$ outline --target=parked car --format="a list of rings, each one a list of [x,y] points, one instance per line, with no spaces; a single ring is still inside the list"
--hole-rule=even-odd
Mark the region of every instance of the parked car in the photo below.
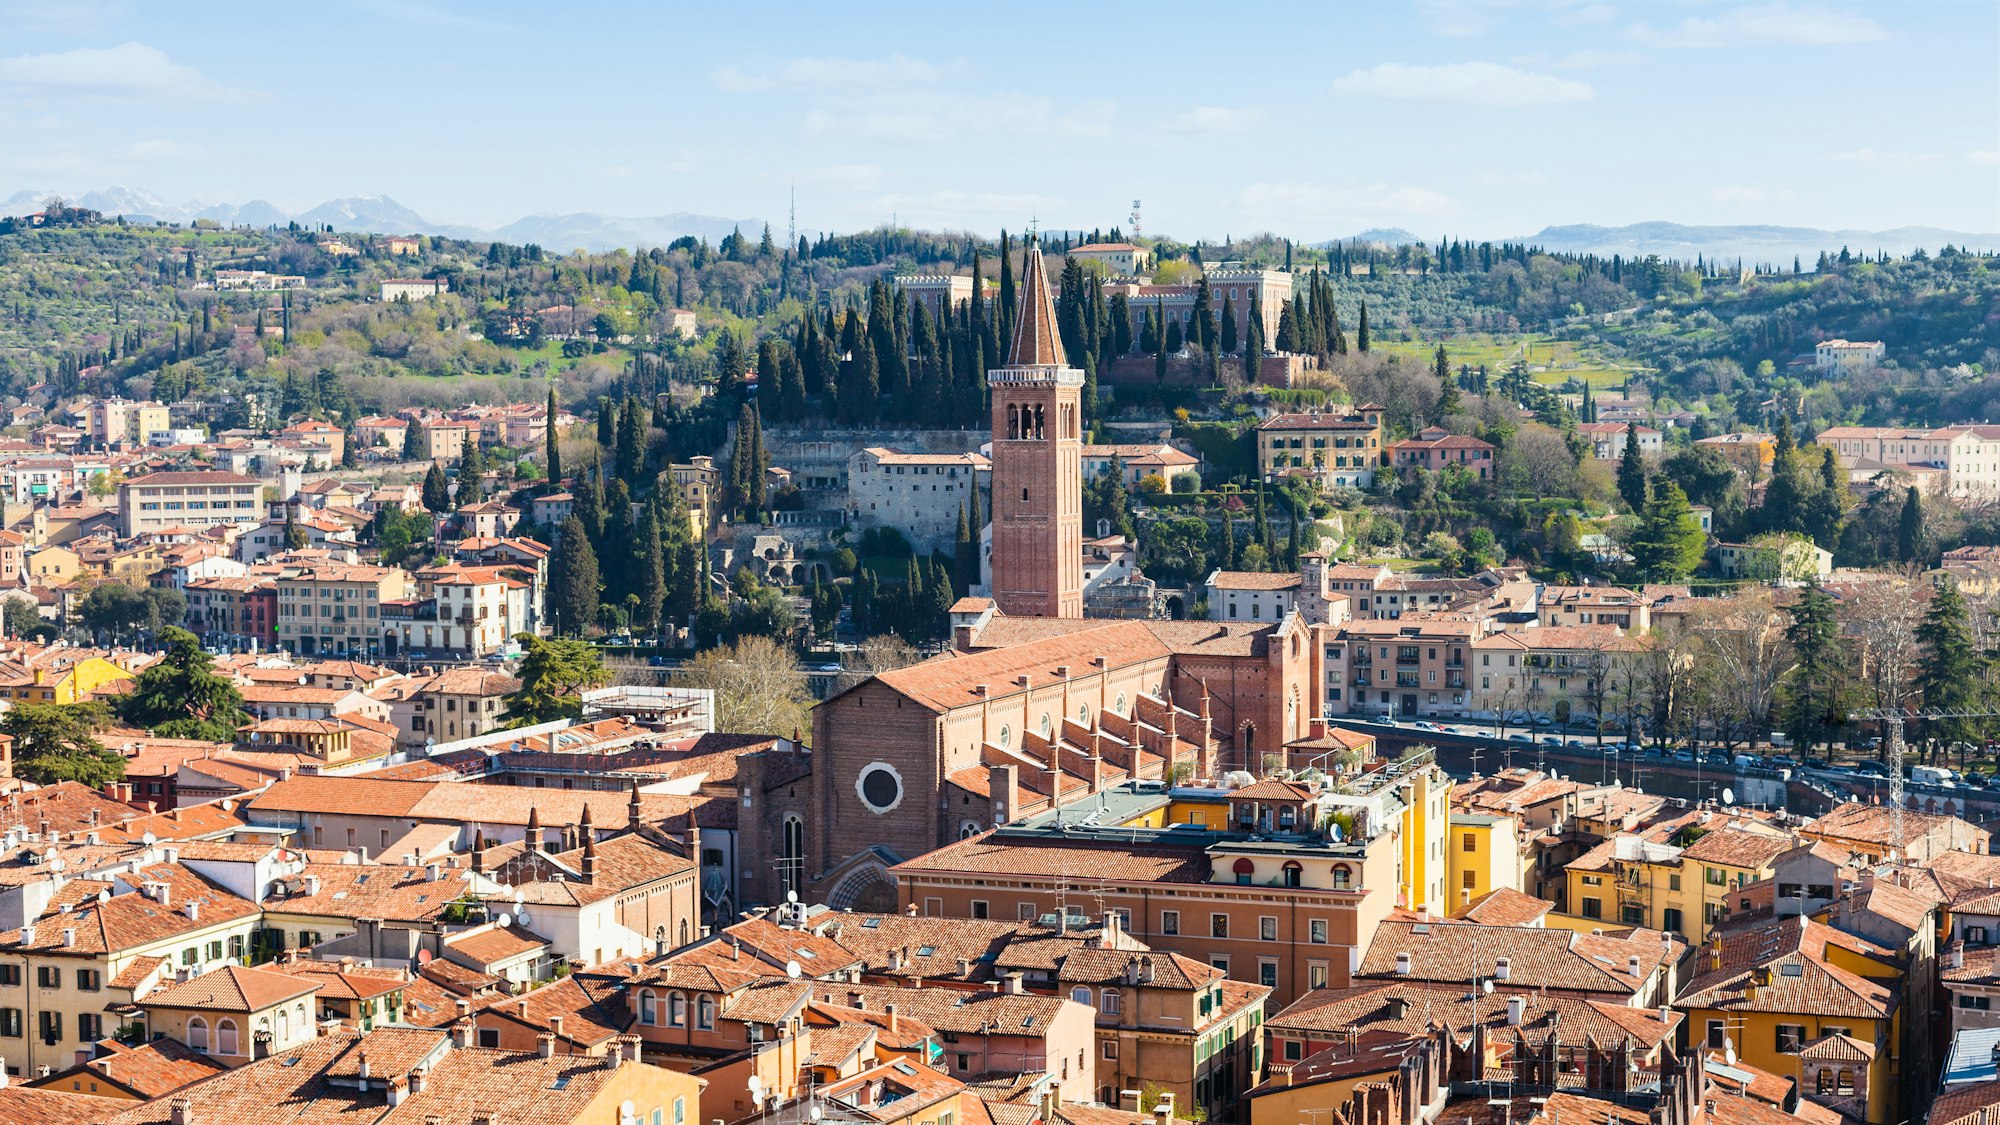
[[[1526,733],[1518,732],[1506,736],[1508,741],[1528,743],[1533,741],[1532,736]]]
[[[1541,745],[1547,746],[1560,747],[1562,744],[1562,739],[1553,735],[1547,735],[1541,737],[1539,741]]]

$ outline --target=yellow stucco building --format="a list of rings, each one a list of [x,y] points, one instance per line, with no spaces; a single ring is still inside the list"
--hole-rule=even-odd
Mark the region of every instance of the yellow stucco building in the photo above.
[[[1745,908],[1737,894],[1743,886],[1770,877],[1775,858],[1796,846],[1796,839],[1778,830],[1733,821],[1713,828],[1691,823],[1674,834],[1672,843],[1627,834],[1600,844],[1566,867],[1567,904],[1583,924],[1637,926],[1666,931],[1693,941],[1703,941],[1731,911]]]
[[[1455,812],[1450,815],[1447,849],[1449,857],[1449,891],[1452,896],[1451,909],[1455,911],[1495,890],[1504,889],[1524,892],[1518,824],[1514,817],[1460,812]]]
[[[1857,1120],[1886,1125],[1896,1119],[1901,1075],[1899,990],[1902,974],[1893,952],[1805,918],[1787,917],[1712,941],[1698,952],[1694,977],[1674,1005],[1686,1014],[1690,1045],[1714,1050],[1733,1049],[1738,1059],[1774,1074],[1798,1076],[1802,1095]]]

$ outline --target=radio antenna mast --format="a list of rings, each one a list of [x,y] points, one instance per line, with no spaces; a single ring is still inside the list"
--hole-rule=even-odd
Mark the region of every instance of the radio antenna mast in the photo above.
[[[1137,239],[1141,233],[1141,200],[1135,198],[1132,202],[1132,208],[1129,219],[1131,230],[1130,238]]]

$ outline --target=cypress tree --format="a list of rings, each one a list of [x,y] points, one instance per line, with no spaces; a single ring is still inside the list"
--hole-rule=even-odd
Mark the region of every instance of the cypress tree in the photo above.
[[[441,514],[449,511],[451,507],[451,498],[446,478],[441,465],[436,462],[432,462],[422,485],[422,502],[425,508],[434,513]]]
[[[557,636],[577,636],[582,634],[595,622],[598,612],[600,578],[597,559],[583,522],[573,515],[564,521],[555,553],[551,561],[546,611]]]
[[[1900,562],[1924,564],[1930,555],[1929,539],[1925,529],[1925,519],[1922,500],[1917,486],[1909,486],[1900,512],[1897,547],[1897,557]]]
[[[550,388],[547,401],[544,441],[544,448],[548,482],[552,489],[559,489],[563,473],[559,447],[558,408],[555,388]]]
[[[1635,422],[1628,422],[1625,444],[1616,476],[1618,492],[1635,514],[1644,507],[1647,497],[1647,478],[1644,463],[1639,450],[1639,440]]]
[[[1449,359],[1444,345],[1440,342],[1434,354],[1433,373],[1439,384],[1438,417],[1440,421],[1446,416],[1458,411],[1460,403],[1459,389],[1450,369]]]
[[[1246,323],[1245,343],[1243,357],[1244,379],[1246,385],[1256,385],[1261,374],[1261,363],[1265,349],[1263,317],[1259,300],[1253,293]]]
[[[633,626],[657,634],[666,600],[667,584],[666,552],[662,537],[660,505],[657,500],[646,508],[640,528],[642,553],[638,576],[639,614]]]
[[[1154,318],[1156,327],[1155,356],[1155,368],[1156,380],[1163,382],[1166,376],[1169,333],[1165,323],[1163,298],[1156,298],[1156,313]]]
[[[646,462],[649,427],[649,420],[641,402],[635,397],[627,397],[619,412],[615,474],[635,489],[640,486]]]
[[[426,435],[420,421],[414,417],[406,420],[404,436],[402,460],[407,462],[426,459],[429,454]]]
[[[483,477],[486,470],[485,458],[473,432],[468,430],[462,445],[458,471],[458,489],[455,499],[456,504],[461,507],[478,503],[483,497]]]
[[[1368,353],[1371,347],[1370,330],[1367,307],[1365,299],[1360,304],[1358,320],[1356,343],[1357,350],[1362,353]]]
[[[1220,336],[1221,350],[1226,354],[1235,352],[1238,341],[1237,319],[1233,303],[1233,296],[1226,296],[1222,312]]]

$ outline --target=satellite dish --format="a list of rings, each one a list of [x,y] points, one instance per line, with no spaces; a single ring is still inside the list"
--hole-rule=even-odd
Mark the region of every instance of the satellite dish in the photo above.
[[[794,904],[798,902],[798,896],[796,890],[788,890],[786,894],[786,902]]]
[[[97,894],[96,899],[100,904],[107,903],[112,896],[108,889],[102,890]]]
[[[59,856],[50,860],[48,866],[51,871],[59,872],[65,869],[66,865],[66,861]]]
[[[789,960],[786,964],[786,972],[788,977],[795,980],[800,978],[802,973],[802,967],[797,960]]]
[[[516,910],[516,919],[521,925],[525,926],[529,924],[529,916],[525,910]]]
[[[1494,982],[1490,979],[1483,982],[1483,993],[1490,996],[1494,991]]]
[[[499,927],[504,928],[510,927],[513,923],[513,916],[509,913],[503,912],[496,920]]]
[[[750,1092],[754,1095],[759,1095],[763,1092],[764,1084],[760,1076],[753,1074],[748,1077],[747,1086]]]
[[[1728,805],[1734,805],[1736,800],[1733,788],[1725,787],[1722,791],[1723,802]]]
[[[621,1119],[634,1117],[636,1113],[636,1106],[634,1102],[628,1099],[622,1102],[620,1106],[620,1111]]]
[[[812,1121],[819,1121],[822,1117],[823,1111],[820,1105],[816,1103],[810,1107],[809,1114]]]
[[[157,837],[152,832],[148,831],[142,835],[142,843],[146,846],[150,847],[157,842]]]
[[[1726,1065],[1734,1066],[1736,1062],[1736,1057],[1733,1047],[1725,1044],[1724,1052]]]

